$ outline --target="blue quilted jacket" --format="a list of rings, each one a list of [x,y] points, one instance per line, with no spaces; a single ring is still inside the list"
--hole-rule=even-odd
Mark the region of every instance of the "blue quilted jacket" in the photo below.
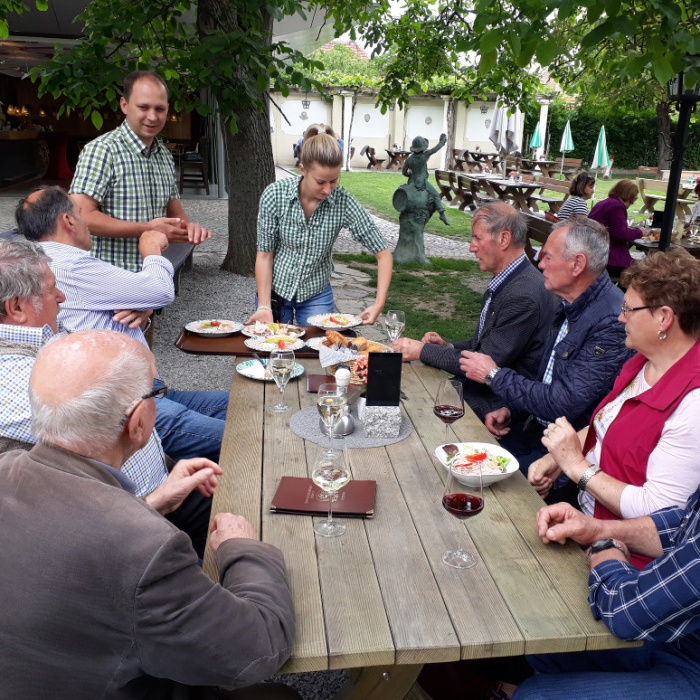
[[[624,362],[633,354],[625,345],[624,325],[617,320],[623,299],[623,292],[613,285],[607,273],[603,271],[587,290],[570,304],[563,303],[550,331],[549,337],[540,365],[538,377],[543,377],[559,329],[566,316],[569,323],[568,335],[556,346],[552,384],[547,384],[521,376],[512,369],[504,368],[498,372],[491,385],[492,390],[512,412],[514,418],[519,414],[531,414],[553,422],[557,417],[565,416],[577,430],[588,424],[592,411],[609,391]]]

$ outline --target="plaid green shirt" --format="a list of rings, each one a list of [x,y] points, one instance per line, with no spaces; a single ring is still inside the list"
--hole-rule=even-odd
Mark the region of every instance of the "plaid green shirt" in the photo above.
[[[175,182],[174,163],[171,153],[156,138],[150,152],[125,121],[117,128],[91,141],[81,151],[75,174],[70,189],[70,193],[84,194],[96,200],[104,214],[117,219],[133,222],[146,222],[166,215],[168,200],[179,199],[179,193]],[[93,240],[92,255],[118,267],[137,272],[141,269],[142,260],[138,250],[138,238],[108,238],[94,236]]]
[[[333,268],[332,253],[333,244],[342,228],[349,228],[353,238],[375,254],[387,248],[386,242],[369,215],[352,195],[339,185],[325,200],[320,202],[311,217],[307,220],[299,200],[298,190],[300,178],[290,177],[275,182],[268,186],[263,193],[260,201],[257,231],[257,249],[262,252],[274,252],[272,289],[284,299],[302,302],[316,295],[328,286]]]

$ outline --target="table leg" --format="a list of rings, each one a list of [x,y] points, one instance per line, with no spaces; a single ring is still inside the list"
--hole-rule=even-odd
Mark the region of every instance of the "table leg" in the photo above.
[[[348,680],[335,697],[335,700],[403,700],[410,692],[422,668],[422,664],[416,665],[402,665],[370,667],[359,669],[352,669],[348,671],[349,676]]]

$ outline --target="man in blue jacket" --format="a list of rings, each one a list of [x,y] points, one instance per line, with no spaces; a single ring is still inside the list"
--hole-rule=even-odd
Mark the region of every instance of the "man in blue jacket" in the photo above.
[[[561,298],[561,309],[556,317],[541,361],[538,381],[528,378],[509,368],[501,368],[487,355],[464,350],[459,365],[469,379],[487,384],[503,405],[485,416],[485,425],[518,460],[525,475],[529,465],[547,452],[540,440],[546,424],[564,415],[578,430],[586,425],[594,408],[609,391],[622,365],[632,355],[625,345],[624,325],[617,321],[623,299],[622,291],[613,285],[605,269],[608,257],[609,235],[603,226],[588,218],[567,220],[554,227],[541,253],[539,266],[543,273],[545,287]]]

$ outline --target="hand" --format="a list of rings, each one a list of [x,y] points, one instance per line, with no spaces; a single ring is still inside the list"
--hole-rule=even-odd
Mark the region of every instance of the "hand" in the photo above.
[[[445,133],[442,133],[439,138],[439,143],[443,145],[446,143],[447,139],[447,137]]]
[[[389,345],[394,352],[401,352],[403,356],[403,361],[408,362],[420,359],[420,354],[424,344],[423,342],[407,338],[400,338]]]
[[[251,324],[257,321],[264,323],[273,323],[273,316],[271,311],[267,309],[258,309],[250,316],[246,322],[246,324]]]
[[[167,236],[163,232],[156,230],[148,230],[141,234],[138,245],[140,254],[144,258],[149,255],[161,255],[168,248],[169,242]]]
[[[146,224],[147,230],[155,230],[164,233],[167,237],[168,241],[172,243],[187,243],[189,239],[187,232],[187,225],[179,218],[160,217],[152,220]]]
[[[367,308],[359,314],[358,313],[359,318],[363,319],[363,325],[371,325],[375,323],[380,314],[382,310],[382,306],[375,303]]]
[[[242,516],[229,513],[219,513],[214,518],[210,526],[208,541],[208,545],[216,552],[220,544],[230,539],[237,538],[259,539],[252,525]]]
[[[571,473],[571,469],[582,462],[584,458],[581,449],[581,442],[577,433],[565,417],[559,417],[554,423],[550,423],[543,433],[542,444],[546,447],[561,470],[569,476],[572,480],[577,481]]]
[[[485,415],[485,425],[491,434],[500,439],[510,431],[511,413],[507,407],[502,407]]]
[[[437,333],[435,332],[428,332],[423,336],[422,341],[424,343],[429,343],[444,346],[450,345]]]
[[[461,352],[460,367],[466,377],[472,380],[483,384],[486,376],[489,372],[497,366],[493,359],[487,355],[465,350]]]
[[[190,244],[198,245],[211,238],[212,235],[210,231],[198,223],[190,222],[187,225],[187,233]]]
[[[584,514],[567,503],[558,503],[541,509],[537,515],[537,524],[538,534],[544,543],[555,542],[564,544],[568,538],[581,545],[589,545],[602,537],[603,522]]]
[[[177,509],[188,495],[196,489],[205,497],[212,497],[218,482],[218,475],[223,474],[223,470],[213,461],[203,458],[194,458],[177,461],[165,482],[145,498],[148,504],[163,515],[167,514]]]
[[[531,464],[528,470],[528,481],[543,499],[547,497],[557,477],[562,472],[554,459],[551,455],[546,455]]]
[[[112,320],[123,325],[127,325],[129,328],[134,329],[139,327],[144,328],[153,311],[152,309],[138,311],[132,310],[115,310]]]

